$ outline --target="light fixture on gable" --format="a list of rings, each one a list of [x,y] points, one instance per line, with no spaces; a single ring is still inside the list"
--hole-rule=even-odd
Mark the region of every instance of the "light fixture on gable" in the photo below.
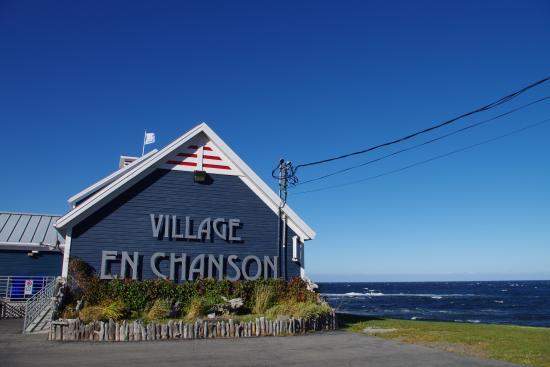
[[[207,174],[205,171],[201,170],[195,170],[194,173],[194,182],[197,183],[202,183],[206,182],[207,178]]]

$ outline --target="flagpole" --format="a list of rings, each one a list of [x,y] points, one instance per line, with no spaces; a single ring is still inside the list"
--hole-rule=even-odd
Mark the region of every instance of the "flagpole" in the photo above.
[[[147,134],[147,133],[145,129],[144,134],[142,149],[142,155],[143,157],[144,153],[145,142]]]

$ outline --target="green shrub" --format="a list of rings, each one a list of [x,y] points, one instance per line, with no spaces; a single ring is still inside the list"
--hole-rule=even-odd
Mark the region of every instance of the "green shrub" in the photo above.
[[[303,303],[298,303],[296,309],[295,313],[292,315],[295,317],[300,318],[319,317],[317,316],[328,315],[332,310],[328,305],[324,304],[320,304],[312,302],[305,302]]]
[[[142,311],[137,311],[133,310],[131,311],[130,312],[130,319],[134,320],[141,319],[146,319],[146,313]]]
[[[99,306],[87,306],[82,309],[79,313],[79,318],[84,322],[90,322],[95,321],[106,320],[103,307]]]
[[[237,281],[233,283],[233,290],[231,298],[242,298],[245,308],[251,310],[254,306],[254,301],[253,297],[254,291],[255,286],[253,282],[249,281]]]
[[[149,302],[147,295],[147,289],[149,285],[149,281],[141,281],[126,279],[121,280],[117,279],[108,282],[105,292],[105,297],[122,300],[130,310],[136,311],[145,310]]]
[[[128,316],[127,308],[123,302],[119,300],[111,301],[107,300],[103,301],[101,305],[93,305],[85,307],[79,312],[78,316],[81,320],[86,322],[95,321],[105,321],[109,319],[112,319],[116,321],[124,319]]]
[[[75,311],[73,307],[69,306],[68,306],[62,311],[61,316],[61,318],[64,319],[73,319],[78,317],[78,315]]]
[[[104,319],[112,319],[116,321],[120,320],[126,317],[128,313],[126,306],[123,301],[118,300],[113,301],[107,301],[102,304]]]
[[[273,286],[269,284],[260,284],[255,288],[254,295],[254,306],[252,310],[254,314],[263,314],[269,308],[273,305],[276,295],[275,290]]]
[[[98,305],[107,299],[107,290],[108,282],[95,277],[89,279],[86,285],[82,290],[82,298],[86,305]]]
[[[282,315],[288,316],[296,318],[307,318],[317,316],[326,315],[330,313],[331,309],[328,305],[324,304],[320,304],[315,302],[300,302],[286,301],[272,307],[265,312],[266,316],[270,318],[275,318]]]
[[[302,279],[298,277],[294,277],[287,282],[286,288],[286,292],[285,299],[290,301],[299,302],[318,302],[318,295],[314,292],[307,289],[307,283]]]
[[[189,321],[192,321],[196,319],[200,318],[204,316],[208,310],[208,306],[202,298],[202,297],[198,296],[194,298],[193,299],[186,310],[186,314],[185,319]]]
[[[121,304],[114,304],[107,312],[116,317],[120,314],[137,316],[146,314],[154,306],[157,300],[171,300],[179,303],[181,309],[187,310],[201,318],[215,304],[224,303],[227,299],[236,298],[242,298],[244,305],[244,312],[252,312],[262,314],[275,305],[283,303],[319,303],[319,298],[317,294],[307,289],[307,284],[299,277],[293,278],[287,282],[281,279],[266,279],[235,281],[208,279],[199,279],[178,284],[164,279],[142,281],[127,279],[101,280],[95,275],[93,270],[90,266],[78,259],[71,259],[70,266],[71,276],[74,280],[74,289],[71,288],[67,304],[75,305],[77,300],[83,299],[87,307],[94,306],[109,307],[105,306],[120,300]]]
[[[164,319],[170,317],[171,311],[171,302],[167,300],[161,299],[156,299],[152,306],[148,312],[147,316],[149,320],[157,320]]]
[[[174,296],[174,300],[180,303],[180,305],[183,309],[187,308],[190,304],[193,298],[197,295],[194,282],[183,282],[175,286]]]

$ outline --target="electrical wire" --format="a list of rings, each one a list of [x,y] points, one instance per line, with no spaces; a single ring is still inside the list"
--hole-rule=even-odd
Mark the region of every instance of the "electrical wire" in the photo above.
[[[510,101],[528,90],[529,90],[550,80],[549,76],[528,85],[517,91],[512,93],[484,106],[463,114],[459,116],[443,122],[394,140],[367,148],[362,150],[330,158],[298,165],[294,167],[294,174],[299,168],[308,167],[346,158],[352,156],[363,154],[380,148],[396,144],[410,139],[417,136],[434,130],[453,123],[468,116],[482,112],[494,108]]]
[[[420,147],[430,144],[448,137],[462,132],[482,125],[489,122],[496,120],[528,107],[547,100],[550,99],[550,96],[544,97],[501,114],[491,118],[475,123],[469,125],[451,132],[419,144],[408,147],[366,162],[356,165],[335,171],[334,172],[304,181],[299,182],[297,185],[301,185],[317,181],[323,179],[371,164],[396,155],[419,148]]]
[[[348,186],[360,183],[382,177],[396,173],[418,166],[437,160],[474,148],[486,144],[508,137],[539,126],[550,121],[550,117],[546,119],[538,122],[496,137],[489,139],[461,148],[424,160],[399,168],[358,180],[352,181],[346,183],[334,185],[312,190],[302,191],[291,193],[291,195],[297,195],[322,191]]]

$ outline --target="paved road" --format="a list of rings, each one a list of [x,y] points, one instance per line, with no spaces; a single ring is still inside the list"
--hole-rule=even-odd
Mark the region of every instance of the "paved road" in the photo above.
[[[462,366],[466,367],[499,366],[503,367],[513,365],[498,362],[467,357],[423,347],[398,343],[374,337],[344,332],[332,332],[294,337],[275,337],[223,340],[170,341],[123,343],[71,343],[49,342],[45,340],[45,335],[23,335],[19,333],[21,326],[21,320],[0,320],[0,366],[10,367],[15,366],[79,366],[129,366],[133,367],[188,366],[317,366],[351,366],[418,367]]]

